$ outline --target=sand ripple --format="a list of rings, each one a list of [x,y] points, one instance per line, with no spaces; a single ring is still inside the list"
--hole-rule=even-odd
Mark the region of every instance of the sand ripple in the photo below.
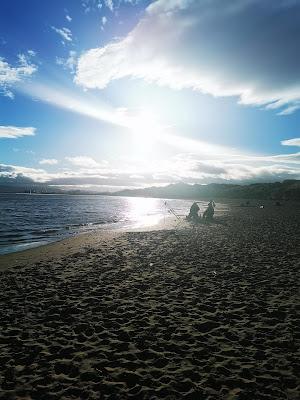
[[[299,340],[299,285],[297,243],[298,220],[292,212],[287,215],[276,210],[236,209],[219,224],[201,226],[197,229],[136,233],[127,233],[112,240],[103,241],[100,247],[90,247],[56,261],[50,260],[20,268],[9,269],[1,274],[0,309],[0,369],[1,399],[37,400],[72,399],[250,399],[300,399]]]

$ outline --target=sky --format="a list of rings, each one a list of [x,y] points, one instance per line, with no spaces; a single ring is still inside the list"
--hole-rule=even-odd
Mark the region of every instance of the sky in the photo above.
[[[0,0],[0,184],[49,184],[65,189],[112,191],[129,188],[165,185],[178,182],[195,183],[237,183],[270,182],[300,178],[300,0],[294,0],[159,0],[155,1],[131,0]]]

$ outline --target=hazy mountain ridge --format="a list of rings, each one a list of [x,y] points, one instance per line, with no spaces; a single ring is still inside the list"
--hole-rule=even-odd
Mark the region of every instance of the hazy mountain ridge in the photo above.
[[[225,184],[211,184],[205,185],[193,184],[193,185],[182,183],[173,184],[163,187],[151,187],[143,189],[127,190],[123,190],[112,194],[114,195],[121,196],[154,197],[167,198],[191,198],[195,199],[206,198],[255,199],[282,199],[300,200],[300,180],[286,180],[282,182],[268,183],[256,183],[247,185]]]
[[[13,185],[8,183],[0,186],[0,193],[23,193],[46,194],[62,194],[87,195],[85,194],[120,196],[141,197],[195,199],[207,198],[250,199],[274,199],[283,200],[287,199],[294,200],[300,200],[300,180],[286,180],[282,182],[268,183],[255,183],[246,185],[230,184],[219,184],[213,183],[205,185],[195,184],[178,183],[160,187],[151,187],[139,189],[128,189],[115,192],[102,192],[88,191],[77,189],[63,190],[54,186],[50,186],[43,184]]]
[[[65,195],[63,194],[76,195],[89,195],[87,194],[96,195],[109,195],[109,192],[98,192],[78,189],[74,189],[64,190],[57,187],[43,184],[35,184],[37,183],[26,186],[22,185],[11,185],[13,184],[0,185],[0,194],[12,194],[16,193],[31,194],[58,194]]]

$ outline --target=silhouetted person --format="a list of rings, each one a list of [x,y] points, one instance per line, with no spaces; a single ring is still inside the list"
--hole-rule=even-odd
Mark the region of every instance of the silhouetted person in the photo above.
[[[189,215],[187,217],[188,220],[193,221],[197,221],[199,220],[199,216],[198,213],[200,209],[197,203],[198,202],[194,202],[191,207],[189,213]]]
[[[203,219],[212,220],[214,215],[215,202],[212,200],[211,200],[208,205],[207,208],[203,214]]]

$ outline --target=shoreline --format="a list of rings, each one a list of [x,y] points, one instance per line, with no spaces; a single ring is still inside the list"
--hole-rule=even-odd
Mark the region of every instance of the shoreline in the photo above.
[[[89,246],[93,246],[97,241],[100,245],[101,240],[107,240],[121,234],[128,232],[148,232],[160,230],[168,230],[172,229],[178,225],[178,220],[173,215],[169,214],[160,219],[156,224],[152,225],[133,227],[135,226],[126,225],[115,227],[111,224],[104,225],[100,228],[96,228],[93,230],[73,233],[69,236],[43,244],[26,249],[2,254],[0,254],[0,272],[12,267],[25,265],[29,261],[34,263],[49,258],[55,259],[61,255],[68,254],[84,248],[84,241],[87,241]],[[215,217],[215,220],[221,219],[241,209],[245,211],[253,209],[256,210],[259,208],[259,204],[266,204],[267,209],[284,210],[285,206],[275,208],[273,200],[263,201],[255,200],[255,205],[253,202],[249,205],[242,206],[237,200],[233,200],[226,203],[219,201],[227,206],[229,210]],[[179,224],[188,228],[192,226],[183,218]],[[296,207],[300,207],[300,202],[289,201],[289,205]]]
[[[54,260],[61,257],[92,246],[101,245],[102,241],[110,240],[127,232],[147,232],[161,230],[171,230],[176,224],[175,218],[171,216],[167,216],[166,218],[162,218],[157,224],[143,227],[130,227],[126,226],[113,229],[96,229],[89,232],[79,232],[73,234],[68,237],[64,238],[48,243],[22,250],[0,255],[0,272],[10,268],[21,267],[30,262],[34,263],[49,259]]]
[[[137,199],[136,204],[133,198],[107,200],[108,196],[101,196],[104,198],[96,202],[90,196],[89,199],[82,202],[78,200],[65,202],[64,200],[56,200],[38,201],[35,207],[36,212],[29,212],[27,208],[31,209],[33,205],[31,200],[23,203],[21,208],[15,217],[15,211],[9,202],[9,197],[3,202],[3,209],[8,209],[7,217],[4,216],[3,222],[0,232],[0,255],[8,254],[46,245],[80,234],[102,230],[136,229],[134,228],[142,229],[155,225],[157,221],[167,219],[167,210],[165,204],[157,199],[153,199],[153,203],[147,199]],[[52,215],[55,211],[54,206],[58,206],[59,210],[57,217]],[[185,207],[184,201],[179,201],[179,207]],[[135,215],[135,207],[137,206],[137,214]]]

